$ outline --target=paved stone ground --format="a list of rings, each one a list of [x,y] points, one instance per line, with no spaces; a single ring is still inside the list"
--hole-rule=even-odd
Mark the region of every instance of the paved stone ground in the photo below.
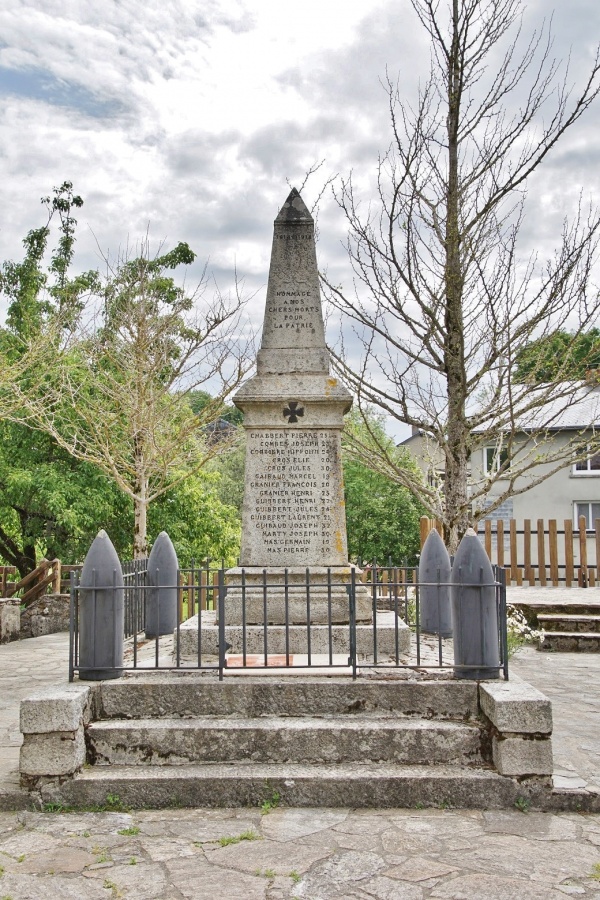
[[[50,895],[65,900],[184,900],[301,900],[424,900],[431,897],[447,900],[558,900],[569,895],[600,899],[600,874],[600,816],[571,813],[551,814],[518,811],[366,810],[274,809],[262,816],[259,810],[198,810],[116,813],[0,813],[0,897],[15,900],[46,900]]]
[[[19,751],[22,740],[19,728],[19,702],[37,690],[52,684],[66,682],[68,678],[68,634],[59,633],[36,638],[0,645],[0,810],[10,801],[2,797],[19,789],[18,769]]]
[[[600,899],[600,815],[509,811],[273,809],[264,816],[259,810],[173,810],[159,811],[64,813],[0,812],[0,900],[47,900],[48,895],[67,900],[173,900],[183,898],[198,900],[285,900],[424,900],[429,897],[450,900],[552,900],[569,895]],[[556,778],[563,788],[600,784],[600,654],[557,654],[525,649],[512,660],[511,673],[532,683],[553,699]],[[0,647],[0,807],[17,789],[19,700],[43,685],[65,681],[68,637],[60,633]]]
[[[561,606],[567,606],[571,604],[579,604],[591,607],[600,607],[600,587],[581,589],[577,587],[568,588],[562,587],[525,587],[507,586],[507,602],[517,604],[523,604],[531,607],[552,605]]]

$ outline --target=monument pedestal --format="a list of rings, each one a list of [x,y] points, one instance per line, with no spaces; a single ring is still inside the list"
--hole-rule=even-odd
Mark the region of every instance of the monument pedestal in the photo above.
[[[310,653],[316,657],[328,657],[330,648],[334,655],[350,655],[350,628],[349,624],[289,625],[249,625],[244,629],[240,624],[225,625],[225,637],[229,654],[238,655],[245,649],[247,654],[258,655],[283,655],[288,650],[291,655],[308,655],[310,634]],[[401,618],[390,611],[379,611],[377,615],[377,628],[375,632],[372,624],[357,625],[355,631],[357,660],[373,661],[375,642],[377,647],[378,661],[383,665],[398,653],[400,658],[408,661],[411,645],[411,631]],[[197,660],[200,645],[203,660],[217,659],[219,651],[219,629],[214,610],[201,611],[201,634],[198,638],[198,614],[181,624],[179,632],[181,659]]]
[[[248,625],[271,625],[332,624],[349,623],[350,598],[349,593],[353,568],[347,565],[328,567],[271,567],[262,570],[257,567],[233,568],[226,573],[227,591],[225,603],[225,625],[241,624],[244,620]],[[372,602],[368,591],[362,583],[358,582],[355,588],[356,623],[365,623],[372,621]]]

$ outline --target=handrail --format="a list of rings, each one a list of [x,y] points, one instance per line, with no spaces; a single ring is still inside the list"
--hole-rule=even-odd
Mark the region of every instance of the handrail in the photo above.
[[[28,588],[21,598],[21,602],[28,604],[43,594],[48,586],[52,585],[54,593],[60,593],[61,563],[59,559],[49,560],[43,559],[34,570],[17,582],[8,583],[3,594],[6,598],[12,597],[23,589]]]

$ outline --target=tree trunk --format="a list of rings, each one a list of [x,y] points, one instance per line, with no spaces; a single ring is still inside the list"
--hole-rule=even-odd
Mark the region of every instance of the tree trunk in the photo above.
[[[458,154],[462,75],[459,40],[459,23],[458,0],[453,0],[453,38],[448,63],[448,110],[447,123],[448,145],[448,177],[445,242],[445,329],[444,366],[447,383],[448,413],[445,485],[444,489],[445,503],[444,525],[449,553],[455,553],[462,534],[468,525],[467,470],[469,431],[466,420],[466,381],[463,306],[464,275],[461,262],[460,195]]]
[[[134,532],[133,559],[145,558],[148,554],[147,539],[147,530],[148,484],[147,479],[140,479],[134,499]]]

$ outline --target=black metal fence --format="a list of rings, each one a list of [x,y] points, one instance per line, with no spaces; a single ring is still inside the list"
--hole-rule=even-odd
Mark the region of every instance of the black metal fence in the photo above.
[[[229,668],[323,670],[357,676],[356,672],[384,668],[454,673],[457,668],[461,677],[476,677],[481,665],[455,661],[453,639],[421,630],[421,589],[415,567],[370,565],[359,575],[353,568],[345,581],[337,580],[331,568],[317,583],[308,568],[303,575],[286,569],[279,577],[265,570],[237,570],[236,582],[223,568],[197,567],[181,570],[173,590],[177,605],[176,626],[173,633],[146,638],[147,560],[124,564],[124,614],[115,627],[123,630],[124,654],[115,677],[122,671],[203,671],[217,673],[221,680]],[[70,681],[82,669],[92,679],[94,670],[105,670],[107,665],[95,666],[95,659],[80,659],[80,627],[82,603],[96,605],[96,591],[111,591],[114,585],[97,586],[82,593],[77,571],[71,577]],[[506,578],[504,570],[495,566],[493,584],[480,583],[480,589],[494,589],[498,630],[497,664],[493,664],[496,676],[508,677]],[[95,614],[88,615],[93,628],[104,628],[106,624],[96,623]]]
[[[143,558],[122,563],[122,568],[124,584],[124,637],[128,638],[137,634],[145,629],[145,614],[144,591],[146,584],[148,558]]]

